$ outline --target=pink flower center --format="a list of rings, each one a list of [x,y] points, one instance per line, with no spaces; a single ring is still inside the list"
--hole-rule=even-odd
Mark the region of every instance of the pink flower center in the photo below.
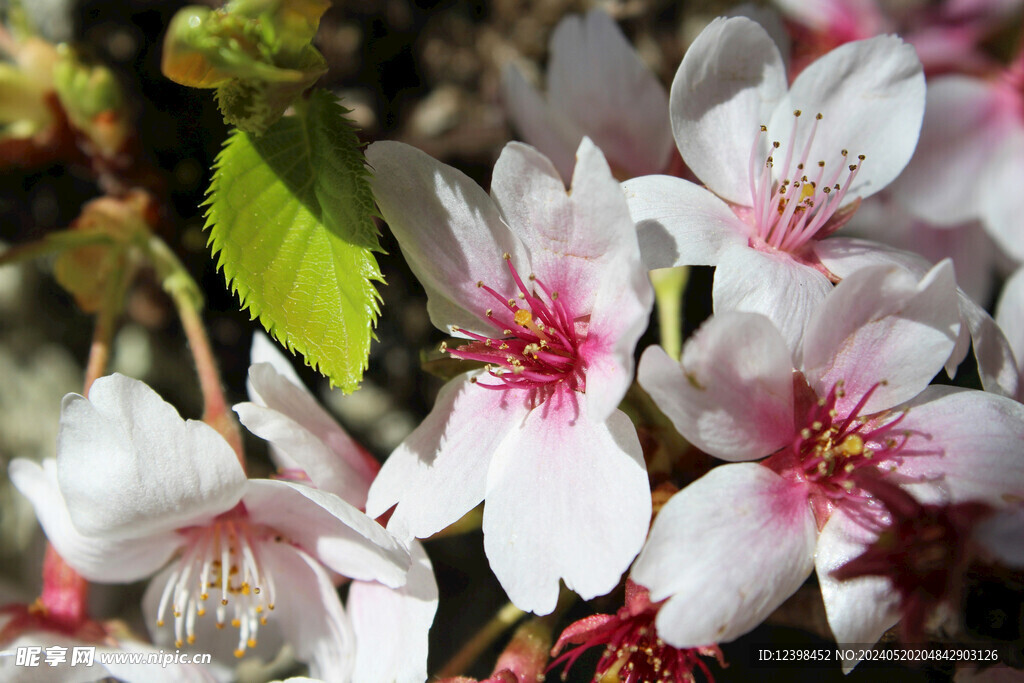
[[[801,154],[796,155],[793,148],[802,112],[796,109],[790,139],[792,143],[785,152],[780,180],[773,173],[781,145],[778,141],[773,142],[767,157],[758,172],[758,157],[762,139],[767,132],[767,126],[761,126],[752,150],[749,163],[749,178],[752,200],[750,213],[743,218],[752,225],[754,246],[769,246],[777,250],[795,253],[813,238],[827,235],[842,225],[848,216],[839,211],[844,198],[858,172],[860,164],[846,164],[847,150],[841,150],[842,161],[829,169],[824,160],[812,161],[809,155],[822,114],[816,115]],[[845,171],[845,183],[838,182]],[[863,163],[864,154],[857,158]]]
[[[485,310],[486,319],[500,332],[500,336],[489,337],[460,328],[452,329],[474,340],[453,350],[443,344],[441,350],[458,359],[483,362],[490,377],[497,379],[498,383],[476,382],[480,386],[492,389],[522,388],[538,392],[537,399],[544,400],[557,386],[566,386],[575,391],[585,392],[584,368],[579,356],[580,334],[570,310],[556,291],[551,290],[532,273],[527,279],[539,289],[543,296],[527,287],[511,262],[511,257],[507,252],[504,256],[510,272],[519,289],[515,297],[506,297],[480,281],[476,285],[493,296],[500,306]]]
[[[246,649],[255,647],[259,626],[267,624],[267,614],[275,608],[275,582],[260,560],[260,546],[280,539],[264,527],[250,524],[244,513],[240,515],[233,511],[204,526],[185,530],[187,544],[164,589],[158,608],[157,625],[164,626],[164,617],[169,606],[174,618],[176,647],[194,643],[196,621],[207,614],[209,604],[214,605],[217,629],[223,629],[228,622],[240,631],[235,657],[242,657]]]
[[[796,470],[801,478],[812,485],[818,498],[815,511],[819,524],[823,524],[831,506],[842,505],[847,512],[855,515],[876,517],[879,511],[870,494],[856,484],[857,473],[867,468],[879,468],[905,454],[904,450],[914,433],[898,427],[905,417],[904,412],[891,419],[885,417],[864,417],[859,415],[878,386],[873,386],[846,415],[840,415],[836,409],[837,400],[845,396],[842,379],[831,388],[827,397],[818,399],[810,408],[805,424],[794,440],[792,452],[796,457]]]
[[[604,651],[595,668],[594,681],[605,680],[607,674],[618,675],[613,679],[625,683],[638,683],[678,681],[695,681],[695,671],[701,672],[706,680],[714,682],[711,671],[701,657],[715,657],[722,665],[722,654],[717,646],[694,648],[676,648],[667,644],[658,636],[655,624],[656,610],[646,611],[637,615],[630,615],[625,607],[595,630],[578,645],[570,649],[551,663],[549,670],[565,664],[561,679],[566,680],[570,669],[585,651],[595,646],[604,645]]]

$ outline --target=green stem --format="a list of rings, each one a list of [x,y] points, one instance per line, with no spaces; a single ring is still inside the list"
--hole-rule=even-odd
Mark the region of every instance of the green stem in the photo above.
[[[146,249],[156,269],[164,289],[170,296],[175,305],[195,363],[204,402],[203,421],[215,428],[232,447],[244,470],[245,461],[240,430],[225,398],[219,372],[200,313],[203,303],[200,289],[174,254],[164,242],[155,236],[149,236]]]
[[[438,672],[437,677],[444,678],[457,676],[468,669],[485,650],[496,640],[523,617],[525,613],[511,603],[506,603],[484,627],[469,640],[462,647]]]
[[[668,355],[674,359],[678,359],[681,353],[682,337],[682,296],[687,284],[690,268],[682,267],[652,270],[650,274],[655,293],[659,324],[661,345]]]

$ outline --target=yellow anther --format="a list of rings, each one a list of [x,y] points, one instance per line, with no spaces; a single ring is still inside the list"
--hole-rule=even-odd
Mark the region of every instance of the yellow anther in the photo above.
[[[243,657],[244,655],[244,650],[240,649],[236,649],[235,651],[234,649],[234,656],[239,659]]]
[[[864,445],[863,438],[857,434],[849,434],[837,447],[837,451],[841,454],[849,457],[862,455],[864,452]]]
[[[188,634],[187,639],[188,644],[192,645],[196,643],[196,639],[195,635],[189,635]]]

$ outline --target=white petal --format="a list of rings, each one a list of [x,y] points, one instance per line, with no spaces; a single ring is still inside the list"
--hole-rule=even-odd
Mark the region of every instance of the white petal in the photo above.
[[[1005,284],[997,307],[995,319],[1005,336],[1015,358],[1016,365],[1019,370],[1024,371],[1024,267],[1017,270]],[[1018,390],[1024,387],[1024,377],[1019,379]]]
[[[953,349],[959,333],[959,317],[952,264],[948,260],[935,267],[921,279],[897,266],[876,266],[859,270],[846,277],[813,315],[808,325],[803,350],[803,369],[809,383],[819,396],[825,396],[841,380],[846,396],[836,402],[841,415],[852,409],[873,386],[874,392],[862,409],[862,414],[869,414],[908,400],[923,390],[940,370]]]
[[[271,443],[274,448],[286,456],[287,465],[303,470],[317,488],[334,493],[356,507],[364,508],[367,491],[377,471],[376,463],[368,453],[352,439],[303,387],[294,384],[268,364],[262,363],[249,368],[249,381],[261,398],[265,407],[252,403],[238,404],[234,409],[243,425],[255,434]]]
[[[469,373],[451,381],[441,389],[431,413],[387,459],[370,489],[367,505],[367,513],[374,518],[380,516],[397,503],[388,528],[400,536],[424,538],[452,524],[484,499],[487,473],[495,449],[507,433],[523,419],[527,411],[518,392],[491,390],[472,385]]]
[[[749,2],[731,7],[725,14],[730,17],[746,17],[758,23],[768,34],[778,48],[783,59],[786,72],[790,72],[789,66],[792,41],[781,16],[775,8],[762,6]],[[782,4],[777,0],[776,4]]]
[[[681,178],[658,175],[631,179],[623,184],[631,215],[636,224],[644,264],[649,269],[665,268],[681,265],[716,265],[720,254],[726,247],[747,245],[748,229],[724,202],[707,190]]]
[[[593,9],[584,17],[568,16],[560,22],[551,36],[551,56],[548,69],[548,100],[552,108],[580,125],[581,129],[603,150],[612,164],[622,169],[627,176],[635,176],[662,172],[668,163],[673,147],[667,94],[655,76],[642,61],[611,18],[599,9]]]
[[[432,566],[421,544],[413,542],[411,549],[413,561],[405,586],[393,590],[375,582],[353,582],[349,589],[347,608],[355,632],[356,644],[356,662],[352,680],[356,683],[376,683],[380,681],[392,681],[396,683],[421,683],[427,679],[428,633],[434,618],[438,603],[438,591]]]
[[[854,235],[899,249],[915,252],[933,265],[948,257],[953,261],[959,286],[975,301],[989,301],[995,281],[994,267],[998,249],[979,222],[974,221],[947,226],[941,226],[912,216],[909,211],[898,203],[896,191],[891,186],[887,190],[875,195],[861,203],[844,230],[845,234]]]
[[[407,550],[377,522],[335,495],[304,485],[285,481],[251,479],[243,500],[251,522],[270,527],[335,571],[353,579],[379,581],[392,587],[404,584],[410,562]]]
[[[973,336],[975,352],[983,385],[990,390],[1012,395],[1016,380],[1013,376],[1012,352],[1004,336],[993,328],[991,317],[959,289],[957,293],[961,326],[956,345],[946,363],[946,371],[951,376],[966,355]],[[922,277],[930,270],[930,264],[918,255],[864,240],[840,238],[831,238],[816,243],[814,248],[823,265],[837,277],[846,277],[860,268],[877,265],[895,265],[908,271],[916,277]]]
[[[728,201],[746,206],[752,202],[748,169],[752,150],[761,126],[766,124],[775,106],[787,91],[786,78],[782,58],[770,36],[756,23],[745,17],[713,20],[687,50],[672,85],[670,100],[673,132],[684,161],[711,190]]]
[[[322,566],[302,551],[284,544],[268,544],[261,549],[261,558],[266,562],[268,572],[272,573],[278,588],[278,598],[274,612],[268,619],[276,621],[286,642],[294,648],[298,660],[308,663],[311,677],[330,683],[349,683],[354,660],[354,638],[351,625],[342,608],[336,589]]]
[[[770,470],[752,462],[720,466],[675,495],[660,511],[645,547],[632,570],[632,580],[650,589],[652,602],[669,598],[656,618],[659,635],[675,647],[696,647],[733,640],[754,628],[799,587],[812,570],[817,531],[807,503],[807,492],[801,485],[787,482]]]
[[[25,459],[15,459],[9,466],[8,474],[12,482],[32,504],[47,537],[64,560],[87,580],[104,583],[117,583],[135,581],[153,574],[166,563],[182,544],[184,539],[174,532],[167,532],[137,539],[115,540],[84,536],[73,525],[57,483],[55,463],[52,459],[44,462],[44,467]]]
[[[982,219],[990,234],[1008,255],[1018,262],[1024,261],[1024,229],[1021,225],[1020,217],[1024,211],[1024,195],[1019,190],[1018,180],[1024,175],[1024,129],[1019,129],[1000,140],[1000,147],[994,159],[992,159],[981,180]]]
[[[873,536],[844,513],[841,508],[834,510],[819,537],[816,556],[816,569],[830,627],[839,645],[855,644],[863,647],[874,643],[899,619],[898,600],[889,581],[883,577],[867,576],[838,582],[830,573],[863,553],[867,546],[875,540]],[[851,668],[854,662],[844,664]]]
[[[434,325],[445,332],[452,325],[494,333],[483,312],[495,305],[495,299],[476,284],[482,281],[500,293],[514,293],[515,286],[502,255],[509,252],[517,267],[529,271],[529,261],[523,248],[504,223],[492,201],[480,187],[461,172],[435,160],[416,148],[397,142],[384,141],[371,144],[366,150],[367,159],[373,168],[372,189],[383,216],[398,240],[406,260],[428,294],[428,311]]]
[[[650,347],[643,353],[637,380],[685,438],[702,450],[722,459],[732,461],[750,460],[766,456],[794,439],[793,388],[793,371],[789,350],[773,325],[762,315],[728,312],[710,318],[685,345],[681,363],[674,362],[660,347]]]
[[[928,84],[926,108],[917,149],[909,165],[894,185],[895,197],[914,214],[933,223],[950,225],[981,217],[983,213],[982,198],[984,171],[1005,141],[1008,127],[1012,124],[1001,102],[1007,100],[1001,89],[979,78],[959,75],[949,75],[932,79]]]
[[[518,130],[524,141],[538,149],[551,160],[562,178],[570,178],[575,164],[575,152],[584,135],[578,123],[565,112],[557,111],[548,103],[547,99],[534,88],[514,64],[507,64],[502,71],[502,99],[511,124]]]
[[[826,179],[840,166],[839,184],[845,186],[847,164],[860,164],[860,169],[843,202],[847,204],[855,198],[870,196],[892,182],[908,163],[916,146],[925,106],[925,83],[922,67],[913,48],[894,36],[881,36],[844,44],[809,65],[793,83],[788,96],[778,105],[769,124],[769,136],[783,144],[776,158],[793,149],[795,158],[802,153],[813,127],[812,118],[822,113],[808,157],[809,164],[824,160]],[[791,137],[795,109],[803,113],[795,139]],[[789,171],[776,164],[776,176],[781,177]],[[851,156],[845,158],[840,154],[846,148]],[[858,155],[866,155],[863,163],[857,160]]]
[[[1009,341],[1004,333],[989,314],[962,291],[958,291],[959,311],[962,323],[969,331],[978,367],[978,373],[984,390],[1013,397],[1024,391],[1018,371],[1018,365]]]
[[[556,607],[560,578],[585,600],[611,591],[641,548],[650,521],[651,497],[641,447],[632,422],[622,412],[615,411],[605,423],[589,422],[585,403],[580,400],[578,418],[567,401],[561,405],[549,405],[532,411],[520,428],[508,436],[495,453],[488,476],[488,488],[483,520],[484,546],[492,569],[513,603],[524,610],[546,615]]]
[[[89,399],[71,393],[64,398],[58,440],[58,479],[74,525],[85,534],[110,538],[138,538],[188,526],[233,508],[240,498],[247,479],[232,448],[211,426],[193,420],[183,421],[175,409],[142,382],[117,374],[99,379],[92,385]]]
[[[253,334],[250,352],[250,365],[265,363],[269,364],[282,376],[296,386],[308,391],[292,365],[283,353],[280,347],[265,333],[258,331]],[[247,390],[251,401],[261,405],[266,405],[250,382],[247,380]]]
[[[822,273],[812,267],[798,262],[785,253],[766,253],[744,246],[729,248],[722,253],[714,276],[713,299],[715,312],[742,311],[761,314],[769,318],[781,333],[791,351],[795,354],[800,346],[806,324],[813,311],[832,289],[832,284]]]

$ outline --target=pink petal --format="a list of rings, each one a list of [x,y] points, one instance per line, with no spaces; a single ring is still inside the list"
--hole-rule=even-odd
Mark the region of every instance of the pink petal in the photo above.
[[[366,150],[367,159],[374,170],[372,189],[383,216],[398,240],[406,260],[428,294],[428,309],[433,325],[447,332],[451,325],[492,333],[494,328],[486,321],[485,311],[495,305],[495,299],[476,284],[481,281],[500,292],[515,292],[515,285],[502,255],[509,252],[518,269],[529,271],[529,260],[523,247],[504,223],[492,201],[478,185],[462,173],[437,161],[415,148],[398,142],[382,141],[370,145]]]
[[[984,170],[992,164],[993,157],[1005,142],[1005,138],[1014,116],[1007,107],[1010,101],[1000,88],[986,81],[968,76],[951,75],[932,79],[929,84],[926,109],[917,150],[906,170],[894,186],[897,198],[914,214],[933,223],[950,225],[981,217]]]
[[[1010,399],[989,393],[942,386],[932,386],[907,405],[910,409],[900,426],[915,435],[908,443],[903,460],[898,469],[900,475],[916,481],[929,482],[940,489],[946,502],[981,500],[1000,506],[1007,500],[1024,497],[1024,459],[1021,455],[1021,444],[1024,439],[1024,406]]]
[[[528,410],[516,392],[485,389],[471,384],[471,374],[451,381],[441,389],[431,413],[387,459],[368,493],[367,513],[377,518],[397,503],[388,528],[400,536],[426,538],[455,522],[484,499],[487,473],[494,451],[509,432],[525,418]]]
[[[74,525],[85,534],[109,539],[138,538],[196,524],[232,508],[241,497],[247,479],[233,450],[215,430],[201,421],[182,420],[176,410],[142,382],[117,374],[98,379],[91,388],[89,399],[71,393],[64,398],[58,442],[58,479]]]
[[[846,396],[837,400],[837,408],[842,415],[851,410],[869,390],[875,389],[861,414],[870,414],[910,399],[924,389],[943,365],[953,349],[959,332],[959,319],[954,278],[951,264],[945,260],[920,279],[898,266],[877,266],[858,270],[844,279],[811,318],[804,341],[803,366],[806,379],[819,396],[826,396],[834,385],[842,380]]]
[[[795,353],[801,343],[805,326],[813,311],[832,289],[832,284],[820,271],[796,261],[786,253],[766,253],[745,246],[726,249],[721,255],[715,274],[713,298],[715,312],[742,311],[761,314],[769,318],[781,333],[791,351]]]
[[[590,315],[587,336],[578,353],[587,367],[587,400],[591,403],[594,419],[603,419],[617,407],[632,378],[634,348],[647,323],[654,296],[645,268],[641,262],[635,228],[618,183],[614,180],[600,151],[586,138],[580,146],[571,192],[568,196],[549,161],[531,148],[513,143],[506,147],[496,165],[491,190],[512,228],[529,247],[535,275],[554,293],[576,319]]]
[[[411,548],[413,562],[406,585],[393,590],[375,582],[356,581],[350,586],[347,603],[348,612],[353,624],[356,641],[356,661],[352,681],[370,683],[378,681],[394,681],[398,683],[420,683],[427,678],[428,633],[438,605],[438,590],[430,561],[421,544],[414,542]]]
[[[793,407],[793,371],[789,351],[772,323],[761,315],[733,312],[726,312],[710,318],[686,344],[681,363],[674,361],[659,347],[648,347],[641,360],[637,379],[683,436],[702,450],[722,459],[732,461],[750,460],[766,456],[790,442],[795,434]]]
[[[719,18],[710,23],[687,50],[672,85],[670,100],[670,110],[675,139],[683,158],[696,175],[716,194],[733,203],[749,207],[752,200],[748,171],[750,155],[761,126],[766,124],[774,107],[787,91],[786,78],[781,54],[769,35],[757,23],[742,17],[726,19]]]
[[[522,609],[546,615],[556,607],[560,580],[586,600],[611,591],[641,548],[650,521],[651,498],[642,451],[632,423],[622,412],[614,412],[606,422],[589,421],[585,403],[580,400],[576,416],[568,399],[562,405],[546,405],[531,412],[518,429],[510,433],[498,449],[491,464],[483,522],[484,545],[492,569],[512,602]]]
[[[517,267],[521,274],[533,273],[564,300],[577,317],[589,314],[595,307],[595,296],[607,265],[624,256],[634,256],[639,262],[639,250],[633,221],[619,184],[613,177],[601,152],[589,139],[584,139],[577,152],[578,159],[571,190],[567,192],[560,177],[548,159],[534,149],[519,143],[507,144],[495,165],[491,189],[494,199],[513,232],[529,248],[532,270]]]
[[[679,265],[716,265],[721,252],[728,247],[746,245],[749,234],[746,224],[739,220],[727,204],[706,189],[680,178],[659,175],[636,178],[623,183],[631,215],[636,224],[644,264],[649,269],[665,268]]]
[[[652,602],[670,598],[661,608],[656,623],[660,637],[675,647],[695,647],[730,641],[753,629],[800,586],[812,570],[817,533],[804,486],[787,482],[770,470],[752,462],[720,466],[675,495],[659,512],[645,547],[633,569],[631,579],[650,589]]]

